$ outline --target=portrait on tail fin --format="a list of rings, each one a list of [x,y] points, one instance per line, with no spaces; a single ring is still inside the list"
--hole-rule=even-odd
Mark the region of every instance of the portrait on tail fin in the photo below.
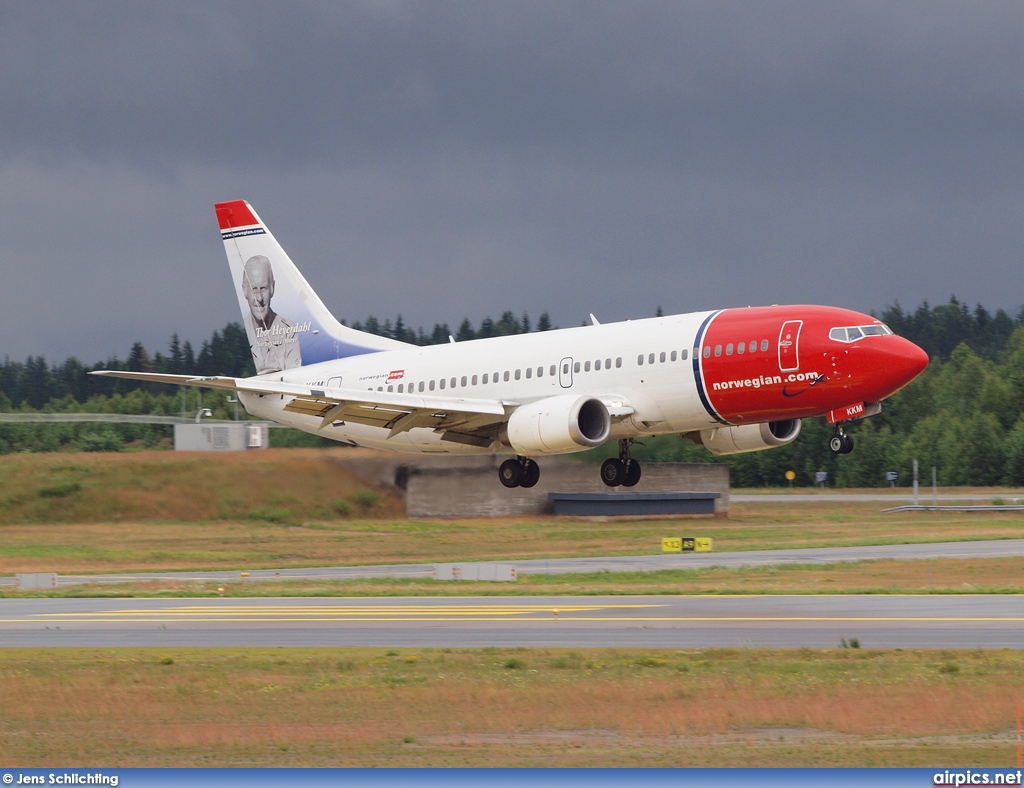
[[[301,366],[302,360],[296,324],[273,311],[271,304],[275,287],[273,269],[268,258],[263,255],[254,255],[244,263],[241,287],[250,311],[244,315],[244,324],[250,344],[257,374],[261,375]]]

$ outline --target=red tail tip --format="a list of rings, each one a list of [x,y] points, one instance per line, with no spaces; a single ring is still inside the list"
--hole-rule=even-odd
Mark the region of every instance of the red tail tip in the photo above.
[[[259,223],[247,202],[242,200],[221,203],[217,203],[215,207],[219,225],[221,230],[255,225]]]

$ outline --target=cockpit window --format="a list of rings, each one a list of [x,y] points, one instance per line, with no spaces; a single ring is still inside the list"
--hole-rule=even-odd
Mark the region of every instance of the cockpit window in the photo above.
[[[867,336],[872,336],[891,335],[893,332],[885,324],[873,324],[866,326],[840,327],[832,328],[829,333],[829,337],[835,341],[846,342],[852,342]]]

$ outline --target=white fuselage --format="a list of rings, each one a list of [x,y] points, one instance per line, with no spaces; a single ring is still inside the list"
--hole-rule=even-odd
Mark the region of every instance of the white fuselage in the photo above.
[[[319,387],[410,393],[465,399],[484,399],[524,404],[561,394],[579,393],[597,397],[620,397],[634,408],[633,415],[613,425],[611,439],[699,430],[718,424],[702,404],[697,391],[692,354],[697,330],[711,313],[705,312],[397,350],[374,352],[278,372],[264,379]],[[320,418],[284,411],[288,397],[240,393],[241,400],[249,413],[332,439],[372,447],[411,452],[488,453],[512,450],[498,445],[482,448],[444,441],[433,430],[418,428],[387,439],[388,431],[378,427],[337,423],[322,429]]]

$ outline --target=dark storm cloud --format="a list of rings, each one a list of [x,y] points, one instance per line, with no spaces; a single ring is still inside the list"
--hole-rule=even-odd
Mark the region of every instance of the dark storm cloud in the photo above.
[[[604,319],[750,303],[818,301],[866,309],[959,297],[991,307],[1019,307],[1024,105],[1024,8],[1018,4],[866,3],[178,3],[11,4],[0,10],[0,265],[6,274],[0,310],[1,353],[102,358],[139,338],[155,349],[175,330],[196,343],[237,314],[212,214],[212,201],[242,197],[251,200],[331,308],[350,320],[401,313],[414,326],[521,309],[571,325],[593,310]]]

